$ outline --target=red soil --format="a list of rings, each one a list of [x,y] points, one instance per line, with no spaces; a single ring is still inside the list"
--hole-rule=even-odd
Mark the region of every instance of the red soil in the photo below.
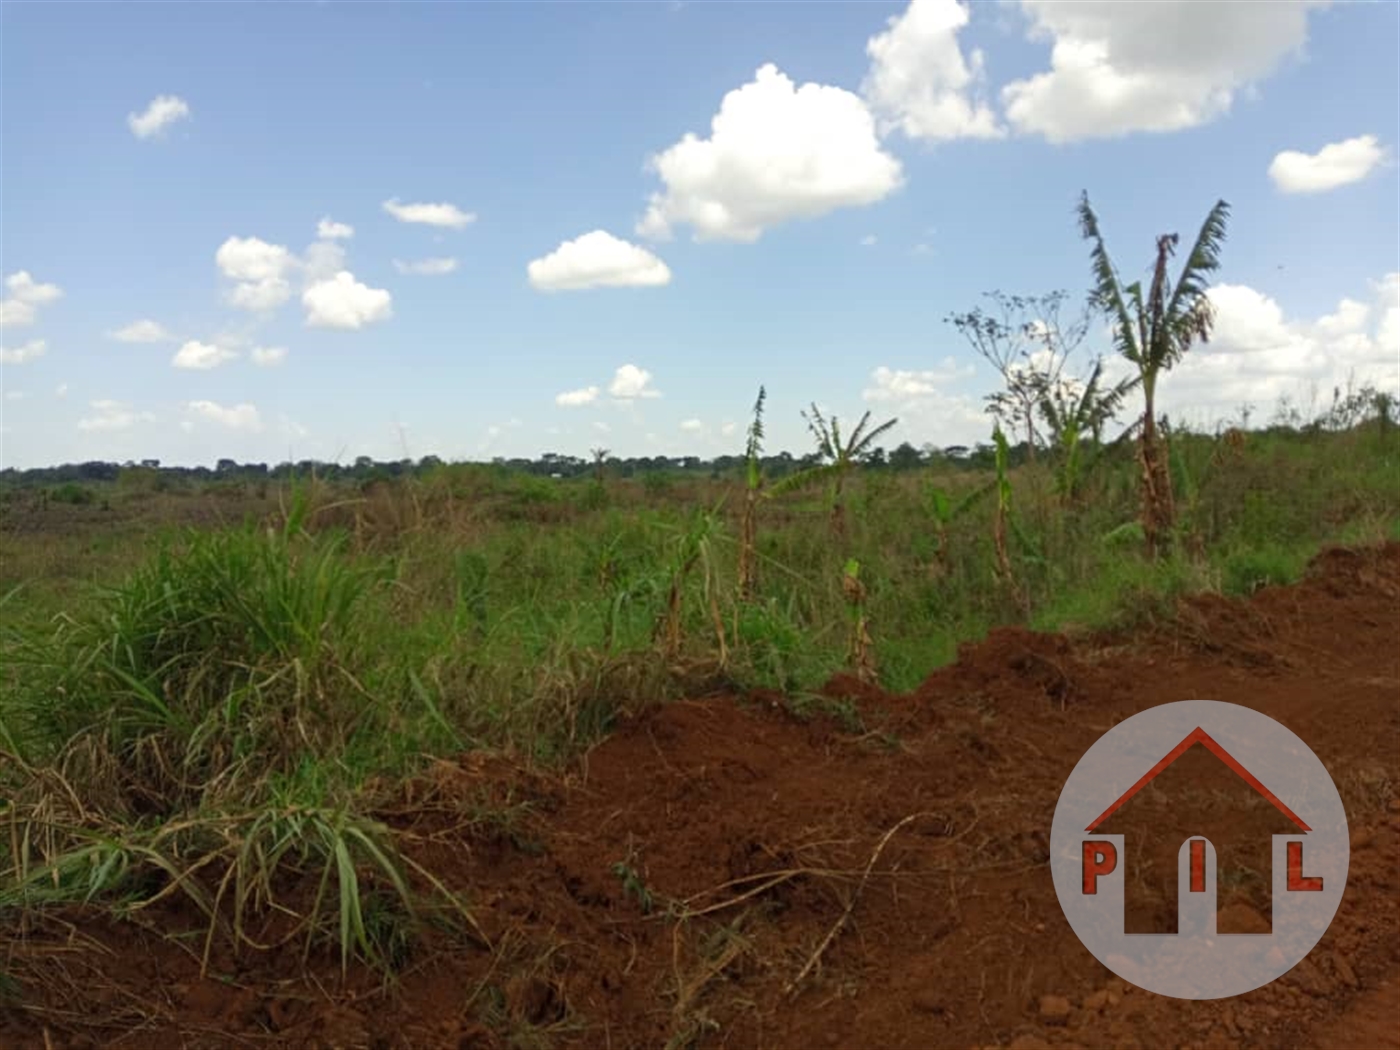
[[[566,779],[546,779],[481,754],[437,766],[383,811],[406,853],[467,895],[492,949],[429,932],[412,951],[394,988],[361,970],[342,981],[337,958],[313,953],[307,974],[299,952],[215,956],[212,976],[200,979],[196,955],[159,933],[199,919],[170,908],[147,927],[70,916],[90,941],[70,941],[54,924],[13,945],[0,967],[27,988],[22,1006],[0,1014],[0,1047],[600,1047],[1376,1047],[1400,1048],[1392,1021],[1400,1005],[1400,543],[1375,550],[1331,550],[1317,559],[1301,585],[1262,591],[1246,604],[1209,596],[1186,602],[1173,625],[1128,637],[1077,639],[1000,629],[904,697],[837,680],[827,690],[859,711],[862,728],[828,716],[801,718],[776,694],[661,704],[620,728]],[[1058,907],[1047,862],[1049,826],[1060,788],[1082,753],[1113,724],[1147,707],[1187,699],[1221,699],[1263,711],[1300,735],[1327,766],[1346,804],[1354,844],[1346,893],[1330,929],[1308,957],[1278,982],[1233,999],[1195,1002],[1165,998],[1119,981],[1078,942]],[[492,832],[468,815],[523,804],[529,811]]]

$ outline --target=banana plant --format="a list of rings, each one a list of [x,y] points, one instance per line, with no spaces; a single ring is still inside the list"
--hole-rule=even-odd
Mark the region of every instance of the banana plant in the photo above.
[[[1085,436],[1092,436],[1097,447],[1104,426],[1116,416],[1127,394],[1141,384],[1141,377],[1135,376],[1122,380],[1106,391],[1100,390],[1104,362],[1098,361],[1084,384],[1060,384],[1059,389],[1043,391],[1039,404],[1057,454],[1054,484],[1063,504],[1072,504],[1078,496],[1080,484],[1089,464],[1083,450]]]
[[[717,507],[712,510],[702,509],[697,511],[690,527],[679,536],[666,571],[666,601],[653,636],[666,659],[673,662],[679,658],[683,639],[683,610],[685,590],[692,573],[698,568],[701,574],[701,595],[715,630],[721,665],[727,662],[727,646],[723,624],[719,609],[717,587],[718,569],[714,553],[715,542],[722,530],[722,521]]]
[[[845,536],[844,485],[851,472],[872,454],[874,441],[897,424],[897,419],[892,419],[867,430],[871,413],[867,410],[844,442],[838,420],[834,415],[827,419],[813,402],[810,414],[801,412],[817,444],[818,463],[782,479],[769,488],[768,493],[772,496],[827,484],[830,507],[830,522],[833,535],[839,539]]]
[[[1176,233],[1158,236],[1152,280],[1145,294],[1141,281],[1124,286],[1110,259],[1086,192],[1082,194],[1078,209],[1082,236],[1093,243],[1090,255],[1094,286],[1090,302],[1111,320],[1115,347],[1137,370],[1144,396],[1139,445],[1141,516],[1148,556],[1155,557],[1169,534],[1174,516],[1168,462],[1158,436],[1155,397],[1160,374],[1170,370],[1197,342],[1207,343],[1213,330],[1215,315],[1208,293],[1208,277],[1219,268],[1229,209],[1228,203],[1220,199],[1206,217],[1179,277],[1173,283],[1168,274],[1168,262],[1180,239]]]
[[[996,488],[997,483],[993,482],[979,487],[956,501],[947,491],[935,486],[927,490],[929,508],[933,522],[935,547],[931,564],[935,575],[944,576],[949,569],[949,528]]]

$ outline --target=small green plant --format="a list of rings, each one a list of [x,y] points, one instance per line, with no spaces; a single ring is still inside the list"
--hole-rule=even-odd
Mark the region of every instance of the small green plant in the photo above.
[[[680,655],[683,639],[683,616],[686,587],[692,572],[700,569],[701,597],[716,634],[721,663],[725,662],[727,651],[723,621],[719,611],[717,579],[718,564],[714,554],[714,546],[723,526],[717,510],[697,510],[689,527],[677,539],[667,568],[666,603],[655,634],[666,660],[674,662]]]
[[[651,914],[655,903],[652,895],[641,876],[632,864],[633,855],[629,854],[629,858],[614,863],[610,869],[613,875],[621,882],[624,893],[637,901],[643,913]]]

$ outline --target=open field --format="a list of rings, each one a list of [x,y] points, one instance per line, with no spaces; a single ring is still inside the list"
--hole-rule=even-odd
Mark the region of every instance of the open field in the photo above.
[[[1023,462],[1003,478],[967,463],[855,471],[838,531],[825,501],[795,493],[765,500],[757,515],[755,593],[739,597],[743,481],[728,476],[552,479],[446,464],[400,479],[164,485],[137,469],[64,500],[24,487],[6,491],[0,553],[4,661],[0,729],[6,844],[0,882],[0,1044],[29,1047],[645,1047],[948,1046],[1279,1047],[1384,1045],[1400,968],[1400,461],[1394,429],[1376,420],[1346,429],[1172,436],[1178,528],[1165,555],[1143,558],[1132,450],[1103,453],[1073,500],[1057,492],[1049,465]],[[1057,794],[1081,754],[1115,723],[1145,708],[1182,699],[1226,699],[1272,715],[1303,738],[1329,769],[1346,805],[1353,847],[1346,897],[1322,943],[1281,981],[1235,999],[1187,1003],[1122,983],[1080,946],[1053,895],[1046,845]],[[1262,908],[1257,886],[1235,887],[1237,915]]]

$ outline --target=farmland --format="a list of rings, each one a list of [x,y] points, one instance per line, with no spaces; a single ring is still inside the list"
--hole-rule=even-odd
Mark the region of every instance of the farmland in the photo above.
[[[477,463],[249,475],[235,465],[205,480],[130,464],[106,480],[5,486],[0,548],[4,671],[0,721],[6,838],[1,884],[0,1043],[23,1046],[687,1047],[852,1045],[1341,1046],[1396,974],[1400,667],[1400,441],[1383,400],[1303,425],[1163,436],[1175,518],[1147,556],[1133,446],[1098,443],[1071,492],[1057,457],[1011,446],[852,463],[836,516],[829,487],[783,483],[784,468],[757,457],[760,486],[735,463],[632,471],[605,459],[566,478]],[[1125,985],[1086,952],[1065,923],[1050,882],[1045,840],[1059,787],[1087,746],[1116,722],[1145,707],[1184,698],[1224,698],[1272,714],[1308,741],[1333,774],[1353,831],[1352,873],[1338,919],[1308,959],[1280,982],[1229,1001],[1179,1002]]]

